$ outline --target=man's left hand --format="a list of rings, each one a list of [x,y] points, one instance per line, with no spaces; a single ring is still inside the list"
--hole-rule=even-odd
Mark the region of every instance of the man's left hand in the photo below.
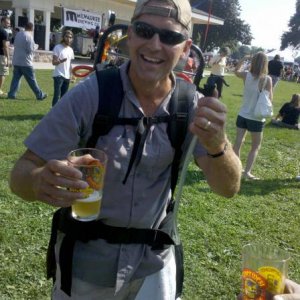
[[[223,151],[226,141],[225,126],[227,110],[225,105],[216,98],[212,97],[204,97],[199,99],[193,122],[191,123],[190,128],[191,132],[197,136],[200,142],[207,151],[207,152],[211,154],[215,154]]]

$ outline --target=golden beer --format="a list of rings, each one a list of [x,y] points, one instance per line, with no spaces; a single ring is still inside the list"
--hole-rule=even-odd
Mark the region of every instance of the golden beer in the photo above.
[[[98,216],[100,212],[102,196],[102,192],[98,191],[93,191],[93,193],[88,196],[88,197],[84,199],[76,200],[72,206],[72,216],[76,219],[82,221],[88,221],[95,220]]]

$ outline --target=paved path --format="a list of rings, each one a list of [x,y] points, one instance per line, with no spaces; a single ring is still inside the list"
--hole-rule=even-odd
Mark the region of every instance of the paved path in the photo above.
[[[72,66],[83,65],[93,66],[93,61],[89,59],[76,59],[72,61]],[[34,69],[54,69],[54,65],[53,67],[52,63],[38,62],[34,62]]]

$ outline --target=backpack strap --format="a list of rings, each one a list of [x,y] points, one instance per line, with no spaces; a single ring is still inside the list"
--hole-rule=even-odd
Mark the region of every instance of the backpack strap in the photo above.
[[[189,114],[189,108],[193,101],[196,90],[196,86],[185,81],[177,77],[176,82],[176,87],[171,99],[170,104],[169,112],[172,117],[168,127],[168,135],[172,146],[175,150],[175,153],[172,165],[171,181],[172,199],[174,194],[178,178],[179,169],[182,153],[182,146],[185,139],[188,128]]]
[[[87,142],[86,146],[93,149],[96,145],[99,136],[106,135],[117,122],[118,117],[119,113],[122,103],[124,94],[123,89],[122,83],[120,75],[118,68],[113,67],[100,71],[96,70],[97,83],[98,83],[99,98],[101,101],[101,105],[99,100],[98,110],[95,116],[94,121],[92,127],[92,134],[89,138]],[[138,122],[136,121],[132,120],[128,122]],[[106,101],[102,101],[104,99]]]

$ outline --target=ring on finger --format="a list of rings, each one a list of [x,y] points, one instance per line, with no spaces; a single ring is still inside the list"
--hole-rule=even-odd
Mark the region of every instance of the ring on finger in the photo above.
[[[204,125],[204,130],[207,130],[211,125],[211,121],[208,120],[205,126]]]

